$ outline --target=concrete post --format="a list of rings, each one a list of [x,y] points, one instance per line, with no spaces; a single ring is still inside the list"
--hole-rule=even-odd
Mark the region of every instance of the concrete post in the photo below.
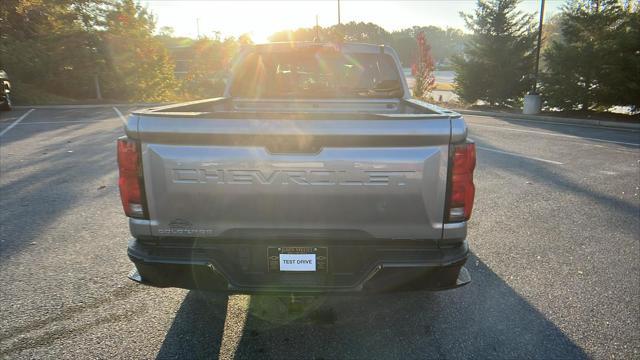
[[[523,114],[539,114],[541,110],[541,104],[542,106],[541,97],[539,94],[527,94],[524,99]]]
[[[96,99],[101,100],[102,100],[102,98],[100,86],[98,75],[94,75],[94,81],[96,93]]]

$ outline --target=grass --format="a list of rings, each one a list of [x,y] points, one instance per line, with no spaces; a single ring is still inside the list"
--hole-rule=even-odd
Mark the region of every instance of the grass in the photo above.
[[[445,91],[453,91],[454,89],[454,84],[450,83],[436,83],[435,86],[434,90]]]
[[[14,105],[40,105],[63,104],[75,104],[79,102],[77,100],[49,93],[36,86],[19,82],[13,81],[11,83],[11,95]]]

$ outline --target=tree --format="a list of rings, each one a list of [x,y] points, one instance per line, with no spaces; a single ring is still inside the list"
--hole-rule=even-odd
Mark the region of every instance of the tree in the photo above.
[[[561,35],[549,45],[544,54],[546,70],[542,77],[543,85],[543,93],[548,106],[565,110],[604,110],[615,105],[640,107],[640,16],[638,7],[625,6],[618,0],[576,0],[565,5],[562,10],[560,24]]]
[[[155,27],[155,22],[152,15],[145,8],[131,0],[118,0],[106,14],[105,25],[105,30],[102,35],[107,59],[108,73],[103,73],[103,81],[107,83],[105,92],[107,97],[138,101],[160,101],[169,100],[175,96],[177,85],[173,73],[174,65],[170,60],[167,51],[153,35]]]
[[[173,67],[162,44],[153,35],[155,23],[150,13],[132,0],[1,0],[0,5],[0,62],[10,75],[16,88],[16,95],[23,94],[19,86],[27,83],[41,95],[54,94],[76,99],[95,98],[94,76],[99,75],[104,96],[113,99],[150,101],[168,100],[174,96],[175,86]]]
[[[231,59],[240,47],[251,43],[251,39],[248,35],[244,34],[237,39],[230,37],[223,40],[206,38],[206,37],[196,40],[183,50],[181,54],[182,59],[186,59],[189,63],[186,76],[182,80],[182,87],[185,97],[190,98],[206,98],[222,96],[225,84],[224,82],[225,70],[230,63]]]
[[[433,59],[431,55],[431,47],[428,43],[425,37],[424,32],[420,32],[417,37],[418,51],[418,55],[417,62],[414,67],[415,84],[413,94],[416,97],[421,98],[430,93],[433,89],[435,85],[435,78],[433,72],[435,67]]]
[[[465,36],[461,30],[448,28],[444,29],[434,26],[429,26],[423,27],[415,26],[413,27],[395,31],[391,35],[392,37],[391,44],[396,51],[403,65],[410,66],[415,60],[418,52],[418,48],[415,40],[418,34],[422,32],[429,41],[431,48],[432,57],[436,63],[443,63],[448,61],[452,56],[462,52]]]
[[[21,94],[19,84],[29,83],[42,91],[47,91],[70,97],[86,98],[88,94],[95,94],[93,90],[93,80],[96,66],[99,66],[101,55],[99,51],[99,33],[97,29],[101,24],[107,0],[1,0],[0,5],[0,61],[15,82],[17,95]]]
[[[321,41],[363,42],[366,43],[391,45],[392,41],[391,34],[383,28],[373,23],[355,22],[350,22],[345,24],[339,24],[325,28],[319,27],[318,31],[316,28],[301,28],[291,31],[284,31],[278,32],[269,37],[269,41],[276,42],[299,41],[314,41],[319,33]]]
[[[456,92],[464,101],[472,103],[482,100],[492,105],[511,106],[519,102],[523,95],[531,87],[532,81],[530,74],[533,72],[535,41],[536,36],[534,31],[533,18],[532,14],[524,14],[516,9],[518,0],[478,0],[476,9],[473,15],[462,13],[467,27],[473,33],[467,43],[463,54],[454,57],[453,62],[456,73]]]
[[[430,43],[432,55],[436,63],[447,61],[452,55],[461,53],[465,36],[462,31],[455,29],[444,29],[434,26],[419,27],[415,26],[390,33],[383,28],[373,23],[355,22],[344,23],[325,28],[319,27],[318,32],[322,41],[329,41],[360,42],[390,45],[395,49],[403,65],[408,67],[414,63],[418,52],[416,37],[420,32],[424,32]],[[269,37],[269,41],[276,42],[299,41],[314,41],[317,33],[315,27],[311,28],[300,28],[296,30],[291,30],[276,32]]]

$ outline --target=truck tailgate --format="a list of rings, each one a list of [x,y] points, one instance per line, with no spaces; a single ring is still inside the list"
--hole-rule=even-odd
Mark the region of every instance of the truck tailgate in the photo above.
[[[140,115],[137,135],[141,141],[144,179],[152,236],[260,239],[440,239],[442,231],[451,125],[448,117],[423,119],[315,120],[215,119]]]

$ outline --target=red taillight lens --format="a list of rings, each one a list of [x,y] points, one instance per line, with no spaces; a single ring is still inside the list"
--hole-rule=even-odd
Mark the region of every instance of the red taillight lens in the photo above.
[[[142,170],[140,160],[140,154],[138,142],[127,138],[123,137],[118,139],[117,144],[117,151],[119,171],[119,186],[121,199],[125,214],[130,217],[142,218],[146,218],[146,211],[144,201],[144,192],[142,178]]]
[[[475,145],[472,141],[463,144],[455,146],[453,155],[449,195],[448,218],[448,222],[456,222],[465,221],[469,219],[471,215],[475,193],[475,189],[473,181],[473,172],[475,168],[476,160],[476,154]]]

